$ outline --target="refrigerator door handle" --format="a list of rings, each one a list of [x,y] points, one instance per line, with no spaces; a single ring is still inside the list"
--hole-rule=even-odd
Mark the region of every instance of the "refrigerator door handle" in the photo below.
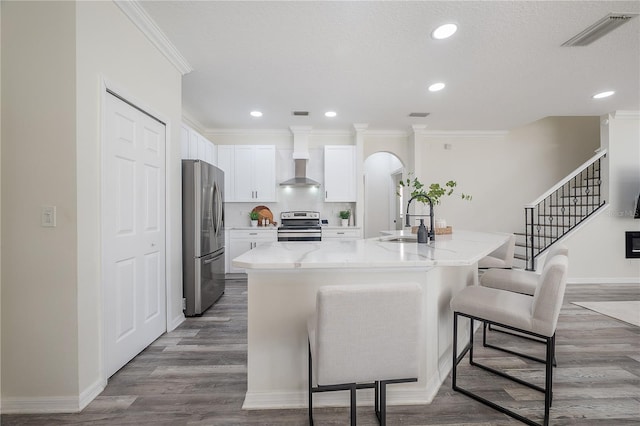
[[[214,182],[214,185],[209,186],[210,196],[209,198],[210,200],[208,207],[209,211],[210,227],[216,229],[214,228],[215,224],[214,211],[213,207],[215,192],[214,188],[215,184]]]
[[[215,214],[214,215],[214,222],[213,226],[215,235],[219,235],[218,234],[221,228],[222,220],[222,199],[219,187],[216,181],[213,188],[213,197],[215,205],[214,210]]]

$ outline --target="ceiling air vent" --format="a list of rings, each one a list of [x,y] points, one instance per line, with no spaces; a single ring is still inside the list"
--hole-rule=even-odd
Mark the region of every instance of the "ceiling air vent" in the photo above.
[[[294,116],[309,116],[309,112],[307,111],[293,111],[292,114]]]
[[[428,116],[430,114],[426,112],[411,112],[409,115],[409,117],[418,117],[423,118]]]
[[[638,14],[618,14],[610,13],[570,39],[563,43],[562,46],[584,46],[588,45],[607,34],[636,16]]]

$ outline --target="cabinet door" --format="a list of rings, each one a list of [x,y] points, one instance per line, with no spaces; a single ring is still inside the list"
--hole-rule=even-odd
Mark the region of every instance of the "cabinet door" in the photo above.
[[[192,159],[198,159],[198,155],[199,137],[198,133],[192,129],[189,129],[189,158]]]
[[[189,128],[185,127],[186,126],[181,126],[181,134],[180,132],[181,140],[181,158],[184,159],[191,159],[190,155],[189,154]]]
[[[228,254],[230,261],[229,272],[234,273],[245,272],[245,269],[234,267],[232,261],[235,258],[254,248],[259,244],[263,242],[277,241],[277,232],[275,230],[257,230],[253,231],[247,230],[234,230],[230,231],[229,246],[229,250]]]
[[[324,166],[325,202],[352,202],[356,201],[356,184],[355,161],[355,146],[346,145],[344,146],[325,146]]]
[[[253,243],[249,239],[242,237],[235,237],[231,236],[230,241],[228,255],[230,260],[229,273],[241,273],[245,270],[234,266],[232,261],[237,257],[243,254],[248,251],[253,247]]]
[[[254,169],[254,150],[253,146],[241,146],[239,145],[235,147],[234,169],[235,187],[235,197],[236,201],[256,201],[255,190],[253,183]]]
[[[322,240],[355,240],[360,239],[359,230],[355,229],[347,229],[343,230],[335,229],[327,230],[329,229],[323,229],[322,234]]]
[[[218,167],[223,170],[225,174],[224,176],[225,202],[231,202],[236,201],[235,195],[234,172],[234,145],[220,145],[217,147],[218,157]]]
[[[254,159],[253,174],[255,197],[256,201],[261,201],[265,202],[272,201],[276,201],[275,150],[275,146],[255,146],[253,159]]]

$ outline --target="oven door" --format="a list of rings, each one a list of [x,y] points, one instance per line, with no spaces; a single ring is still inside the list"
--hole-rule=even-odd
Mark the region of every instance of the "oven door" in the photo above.
[[[278,229],[278,241],[321,241],[321,230],[311,229]]]

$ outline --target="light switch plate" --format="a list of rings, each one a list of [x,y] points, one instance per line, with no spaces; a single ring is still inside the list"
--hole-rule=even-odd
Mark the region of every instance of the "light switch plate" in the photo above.
[[[56,206],[43,206],[41,216],[41,227],[56,227]]]

